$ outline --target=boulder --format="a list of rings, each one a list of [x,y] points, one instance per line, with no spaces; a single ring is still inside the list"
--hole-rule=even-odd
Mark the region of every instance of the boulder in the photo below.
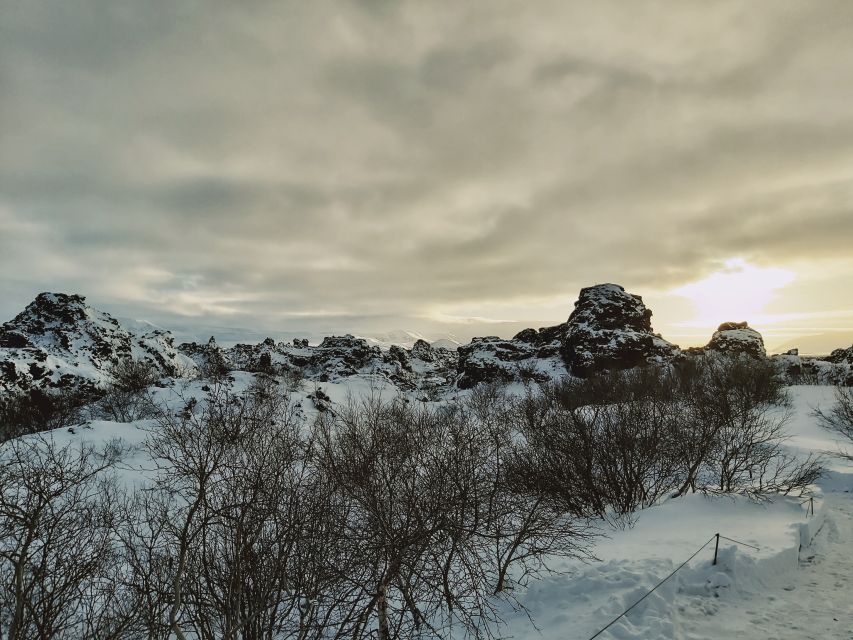
[[[747,322],[725,322],[719,326],[704,349],[706,352],[710,352],[728,355],[744,355],[756,358],[766,358],[766,351],[761,334],[748,326]]]
[[[434,362],[436,358],[436,353],[432,346],[429,343],[422,339],[417,339],[412,348],[411,353],[412,357],[420,360],[424,362]]]

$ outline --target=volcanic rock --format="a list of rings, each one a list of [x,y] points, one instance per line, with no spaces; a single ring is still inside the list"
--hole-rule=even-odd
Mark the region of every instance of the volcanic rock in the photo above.
[[[709,343],[704,348],[706,352],[713,352],[728,355],[745,355],[756,358],[766,358],[766,352],[761,334],[748,326],[747,322],[725,322],[718,327],[717,331],[713,334]]]

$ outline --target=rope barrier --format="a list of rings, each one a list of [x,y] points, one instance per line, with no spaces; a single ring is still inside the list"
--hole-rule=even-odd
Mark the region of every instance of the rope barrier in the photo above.
[[[703,550],[713,541],[717,538],[718,534],[715,534],[692,555],[662,580],[655,585],[652,589],[633,604],[625,611],[619,615],[599,631],[588,639],[593,640],[599,636],[611,626],[637,606],[676,573],[688,563]]]
[[[713,564],[716,565],[718,548],[720,539],[724,539],[733,543],[759,551],[759,547],[729,538],[718,533],[716,533],[686,560],[659,582],[649,591],[627,609],[612,620],[608,624],[593,635],[587,640],[593,640],[600,635],[642,602],[650,595],[692,560],[712,542],[716,540],[716,544]]]
[[[720,534],[716,534],[721,538],[739,545],[747,547],[755,550],[760,552],[760,548],[746,543],[729,538]]]

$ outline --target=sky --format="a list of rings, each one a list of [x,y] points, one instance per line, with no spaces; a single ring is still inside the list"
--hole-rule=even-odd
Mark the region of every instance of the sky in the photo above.
[[[613,281],[642,296],[653,311],[653,328],[681,345],[703,344],[720,321],[747,320],[764,334],[768,346],[849,345],[853,337],[853,2],[772,0],[648,2],[600,1],[351,2],[0,0],[0,319],[12,318],[40,291],[79,292],[100,309],[169,326],[214,326],[316,332],[414,330],[433,336],[512,335],[518,328],[563,322],[583,286]]]

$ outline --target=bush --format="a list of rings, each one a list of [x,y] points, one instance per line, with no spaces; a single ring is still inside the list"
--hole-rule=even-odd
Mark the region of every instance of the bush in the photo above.
[[[526,486],[545,489],[570,513],[610,518],[615,522],[626,522],[637,509],[649,506],[674,489],[677,481],[675,451],[678,434],[678,413],[662,371],[633,371],[581,380],[571,379],[555,384],[543,385],[538,392],[532,391],[515,403],[513,420],[523,438],[523,445],[513,463],[516,480]]]
[[[156,412],[148,392],[150,387],[158,383],[160,379],[159,371],[151,362],[128,359],[119,362],[108,370],[110,381],[102,396],[92,408],[91,415],[96,418],[122,422],[130,422],[151,417]]]
[[[301,388],[304,377],[304,370],[298,366],[284,370],[283,374],[286,390],[292,393],[298,392]]]
[[[505,462],[514,448],[512,433],[505,418],[506,399],[489,387],[476,391],[470,403],[435,411],[403,401],[383,402],[374,397],[320,415],[317,427],[320,469],[335,489],[349,517],[343,520],[351,557],[357,564],[350,574],[363,595],[352,605],[359,621],[367,620],[383,640],[393,637],[448,637],[451,626],[471,637],[489,637],[495,632],[498,599],[519,607],[508,587],[511,581],[523,585],[529,576],[548,571],[547,557],[585,557],[588,532],[583,522],[566,516],[547,495],[512,484]],[[347,633],[362,637],[364,621]]]
[[[149,361],[145,360],[124,359],[107,369],[107,373],[111,381],[111,386],[118,390],[132,392],[141,392],[158,383],[160,379],[160,374],[156,366]]]
[[[771,364],[755,360],[706,358],[688,360],[673,368],[652,367],[541,386],[517,402],[511,415],[524,441],[514,464],[518,483],[545,489],[569,512],[609,518],[616,523],[631,522],[631,514],[671,494],[682,495],[689,491],[740,493],[759,500],[776,493],[802,492],[821,475],[820,460],[812,456],[801,461],[786,452],[787,397],[784,386]]]
[[[820,408],[815,409],[814,414],[823,426],[853,443],[853,387],[845,386],[835,386],[835,401],[832,407],[827,410]],[[842,450],[834,454],[853,461],[853,450]]]
[[[688,452],[684,457],[693,463],[680,493],[684,493],[687,484],[701,487],[705,492],[742,493],[759,499],[774,493],[802,492],[822,474],[820,460],[812,456],[801,461],[786,452],[784,444],[787,439],[785,426],[790,417],[789,402],[783,381],[771,362],[742,358],[707,358],[698,362],[696,370],[687,376],[682,372],[679,381],[682,385],[682,403],[685,409],[684,431],[679,441]]]
[[[27,392],[15,394],[0,399],[0,442],[27,434],[59,428],[81,423],[83,416],[83,407],[94,399],[93,393],[67,389],[45,391],[40,389],[32,389]]]
[[[147,445],[158,466],[156,488],[137,495],[122,530],[135,591],[148,595],[144,624],[155,637],[227,637],[238,630],[247,637],[448,637],[451,626],[477,638],[494,635],[499,600],[514,602],[510,586],[546,570],[546,557],[585,556],[589,534],[583,521],[566,517],[547,495],[513,485],[504,462],[515,446],[506,418],[507,399],[495,389],[477,391],[470,402],[434,411],[403,401],[383,402],[374,396],[321,414],[310,431],[301,430],[296,407],[271,378],[261,376],[250,390],[237,394],[226,384],[212,384],[206,398],[177,413],[162,408]]]
[[[142,539],[136,543],[154,560],[140,562],[144,568],[159,558],[173,558],[168,575],[155,581],[164,586],[163,600],[152,604],[167,617],[162,623],[177,637],[231,637],[239,631],[243,637],[294,637],[310,626],[322,626],[325,617],[336,618],[337,589],[347,590],[339,571],[346,567],[346,557],[338,551],[341,511],[329,503],[330,492],[310,466],[310,445],[300,433],[295,406],[271,378],[259,377],[256,384],[243,394],[234,393],[228,383],[213,384],[203,402],[187,404],[187,410],[175,414],[163,407],[148,443],[148,450],[158,465],[157,490],[152,492]],[[313,605],[321,598],[322,608]]]
[[[118,637],[113,632],[134,615],[134,607],[125,597],[126,593],[118,588],[103,588],[117,566],[117,549],[112,537],[114,484],[100,473],[114,464],[116,451],[96,452],[92,447],[70,444],[61,447],[48,438],[36,437],[6,442],[0,449],[3,464],[0,468],[0,614],[9,640],[66,637],[87,639]]]

